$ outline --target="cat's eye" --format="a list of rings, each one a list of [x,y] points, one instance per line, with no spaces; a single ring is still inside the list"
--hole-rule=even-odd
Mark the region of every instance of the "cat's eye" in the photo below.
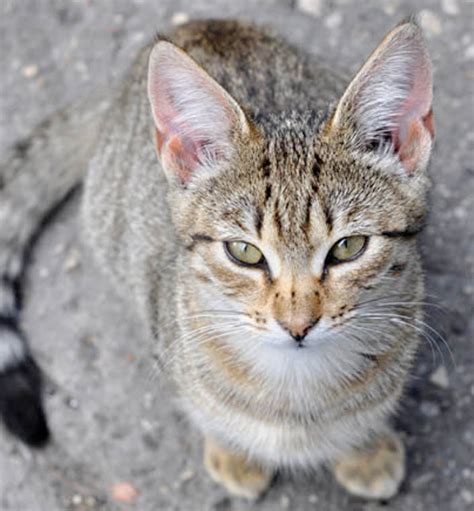
[[[358,236],[354,236],[343,238],[333,245],[329,253],[329,258],[328,262],[335,264],[348,261],[353,260],[360,256],[363,252],[366,246],[368,237],[359,235]]]
[[[240,264],[251,266],[256,266],[261,265],[264,261],[264,257],[262,253],[258,248],[251,244],[241,241],[232,241],[224,243],[226,251],[231,260]]]

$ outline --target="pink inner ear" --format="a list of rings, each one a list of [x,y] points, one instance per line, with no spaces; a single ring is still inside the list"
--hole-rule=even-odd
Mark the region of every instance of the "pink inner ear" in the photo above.
[[[434,124],[431,103],[432,103],[431,78],[429,68],[421,66],[416,69],[412,87],[407,97],[401,106],[396,126],[392,131],[392,139],[400,160],[406,169],[410,171],[414,169],[421,157],[423,148],[423,143],[428,136],[431,141],[434,137]]]
[[[166,92],[162,87],[163,93],[159,96],[158,109],[160,113],[160,126],[156,128],[156,145],[159,156],[168,164],[172,166],[180,181],[184,183],[188,181],[199,162],[199,153],[200,145],[198,141],[194,141],[188,136],[183,135],[185,126],[177,126],[172,121],[179,116],[173,107],[173,102],[170,93]]]
[[[186,137],[181,137],[166,130],[160,131],[156,129],[156,145],[158,152],[165,161],[165,163],[172,166],[177,174],[180,181],[184,183],[188,181],[199,162],[199,156],[200,144]]]
[[[414,171],[421,156],[427,136],[431,141],[434,137],[434,122],[431,108],[427,115],[421,118],[415,118],[410,120],[405,132],[402,140],[397,134],[394,134],[394,142],[395,148],[401,162],[409,172]]]
[[[412,171],[416,167],[416,163],[418,160],[420,143],[423,135],[422,130],[424,129],[419,120],[412,120],[410,123],[406,134],[402,143],[395,146],[401,162],[408,171]]]

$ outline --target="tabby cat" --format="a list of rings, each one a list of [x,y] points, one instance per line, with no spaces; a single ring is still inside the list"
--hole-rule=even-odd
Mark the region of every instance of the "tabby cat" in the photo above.
[[[210,475],[234,494],[254,499],[266,490],[277,467],[308,468],[324,463],[332,467],[337,480],[351,493],[370,498],[389,498],[396,493],[404,476],[404,448],[387,422],[397,406],[419,341],[416,325],[422,316],[423,278],[415,239],[424,222],[428,186],[427,167],[433,140],[431,64],[420,28],[410,19],[392,29],[349,84],[342,75],[266,31],[238,21],[196,21],[177,28],[167,37],[160,37],[141,52],[120,88],[65,110],[38,128],[29,139],[16,145],[0,168],[0,411],[7,428],[32,445],[43,445],[49,433],[41,401],[41,376],[19,328],[19,283],[28,244],[41,219],[75,186],[88,166],[82,209],[85,236],[100,265],[135,308],[150,334],[151,350],[174,385],[182,407],[204,435],[204,464]]]

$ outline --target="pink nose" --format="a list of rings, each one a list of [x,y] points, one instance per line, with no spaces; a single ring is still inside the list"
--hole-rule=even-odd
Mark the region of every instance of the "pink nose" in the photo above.
[[[297,343],[301,343],[311,329],[315,326],[319,319],[319,318],[315,319],[299,320],[292,321],[288,323],[279,321],[280,326],[288,332]]]

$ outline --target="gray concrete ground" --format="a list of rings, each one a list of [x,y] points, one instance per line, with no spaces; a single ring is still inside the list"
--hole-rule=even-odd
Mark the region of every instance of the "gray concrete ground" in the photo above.
[[[44,451],[31,452],[0,431],[0,509],[7,511],[122,510],[146,511],[165,510],[265,510],[374,511],[378,509],[463,511],[474,508],[474,362],[473,280],[474,244],[473,88],[474,66],[473,2],[457,0],[387,1],[313,0],[252,2],[159,0],[155,1],[33,0],[0,0],[0,149],[26,135],[32,127],[53,111],[99,85],[113,81],[121,74],[137,50],[153,33],[187,17],[244,17],[273,25],[294,42],[353,71],[389,28],[416,8],[421,12],[435,66],[437,141],[432,167],[434,184],[430,222],[422,240],[430,297],[446,311],[432,314],[432,324],[443,332],[455,360],[439,339],[433,353],[426,341],[398,421],[410,453],[408,478],[397,498],[385,505],[351,498],[337,487],[327,472],[279,478],[264,500],[254,505],[229,498],[202,471],[200,438],[174,408],[165,383],[152,369],[141,329],[93,265],[79,239],[76,220],[77,198],[64,208],[40,237],[26,281],[27,300],[24,321],[34,352],[48,376],[47,404],[55,442]],[[119,503],[113,493],[114,484],[128,482],[137,492],[128,503]]]

